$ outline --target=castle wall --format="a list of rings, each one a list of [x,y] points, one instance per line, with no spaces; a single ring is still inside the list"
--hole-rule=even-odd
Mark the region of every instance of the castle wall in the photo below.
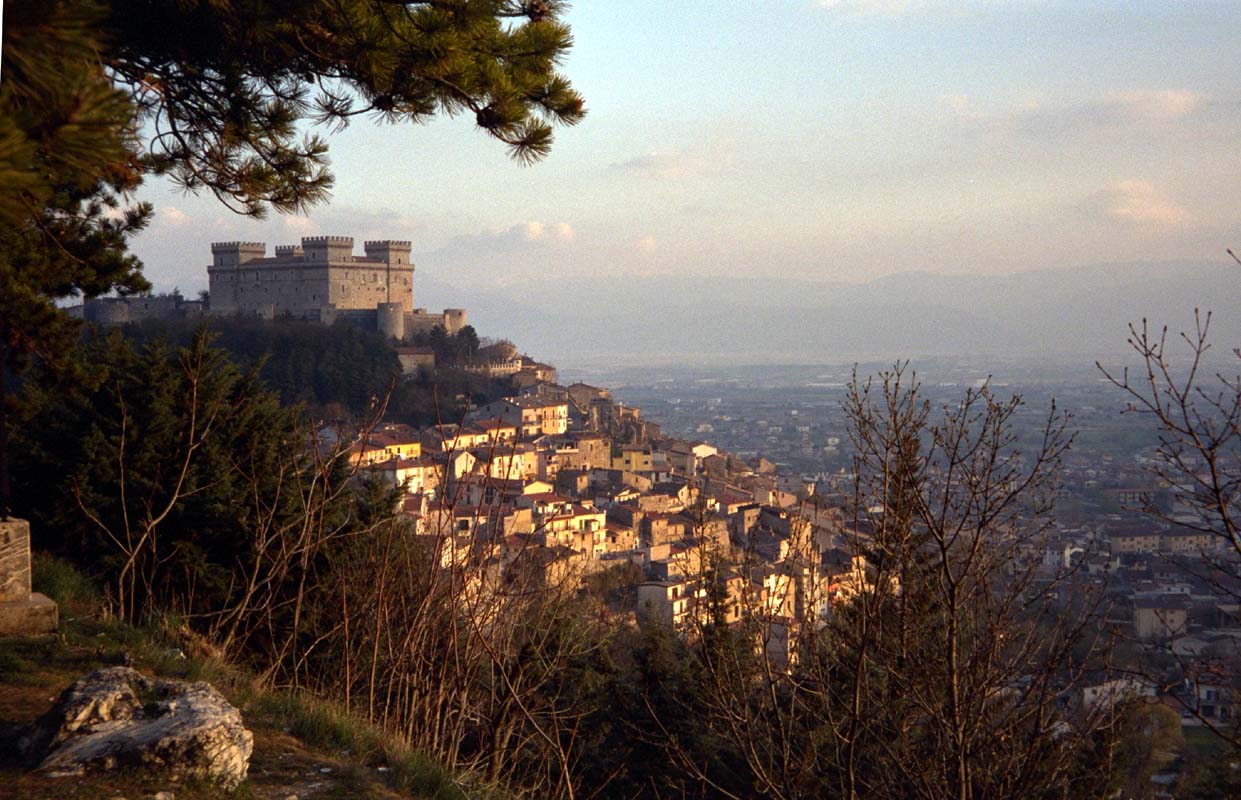
[[[261,262],[245,264],[235,268],[210,272],[211,309],[213,313],[255,315],[268,306],[272,306],[276,315],[290,315],[300,318],[314,318],[321,306],[331,303],[329,288],[329,265],[305,265],[294,263],[265,263],[268,259]]]
[[[435,315],[413,307],[413,275],[415,268],[410,259],[411,242],[389,240],[364,242],[365,256],[354,256],[352,237],[322,236],[302,238],[301,245],[276,246],[274,258],[266,255],[266,244],[251,242],[229,242],[212,244],[213,264],[208,268],[211,298],[210,309],[212,314],[259,316],[290,316],[329,323],[339,319],[373,328],[399,339],[410,333],[440,325],[453,334],[466,325],[464,309],[448,309]]]
[[[203,302],[186,300],[181,295],[169,294],[145,295],[95,298],[86,300],[81,308],[82,319],[106,327],[114,327],[150,319],[164,319],[198,317],[203,313]]]
[[[409,266],[391,266],[381,263],[339,263],[330,265],[330,277],[328,287],[330,302],[341,308],[373,309],[384,303],[399,303],[403,312],[411,312],[413,305],[413,268]]]
[[[405,329],[407,333],[428,333],[436,326],[442,326],[449,335],[454,335],[467,325],[467,317],[465,309],[446,309],[440,313],[429,312],[425,309],[419,308],[406,315]]]

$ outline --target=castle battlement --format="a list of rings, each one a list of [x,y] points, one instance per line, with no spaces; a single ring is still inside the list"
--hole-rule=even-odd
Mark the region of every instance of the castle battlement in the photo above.
[[[214,261],[208,270],[210,285],[210,312],[216,315],[283,316],[329,323],[344,321],[374,328],[396,339],[440,325],[452,334],[467,325],[464,309],[447,309],[434,315],[413,308],[413,276],[415,267],[411,260],[412,242],[407,240],[365,240],[365,256],[355,256],[353,236],[302,236],[300,245],[276,245],[274,258],[267,256],[265,242],[221,242],[210,245]]]

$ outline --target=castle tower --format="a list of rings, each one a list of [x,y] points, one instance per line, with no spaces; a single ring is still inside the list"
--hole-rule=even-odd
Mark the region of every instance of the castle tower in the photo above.
[[[459,308],[447,308],[443,310],[443,324],[447,333],[454,335],[467,325],[467,314],[465,309]]]
[[[366,256],[379,259],[392,266],[401,265],[412,265],[410,258],[412,246],[411,241],[388,240],[364,241],[364,249]]]
[[[412,306],[412,277],[413,267],[410,257],[412,243],[408,241],[390,240],[364,241],[364,250],[367,257],[380,260],[386,265],[385,284],[385,302],[400,302],[407,289],[407,283],[402,274],[408,269],[408,303]],[[392,271],[394,267],[399,268],[398,279],[394,284]]]
[[[241,277],[239,271],[244,265],[264,258],[266,254],[266,244],[262,242],[250,242],[233,241],[211,243],[212,263],[208,270],[211,314],[237,314],[240,308]]]
[[[377,305],[377,330],[386,337],[400,341],[404,339],[404,331],[405,313],[401,302],[387,302]]]
[[[256,259],[263,258],[266,253],[266,244],[262,242],[247,242],[233,241],[211,243],[211,249],[214,267],[236,267]]]
[[[316,264],[351,262],[354,243],[353,238],[344,236],[316,236],[314,237],[302,237],[301,242],[301,247],[306,262]]]

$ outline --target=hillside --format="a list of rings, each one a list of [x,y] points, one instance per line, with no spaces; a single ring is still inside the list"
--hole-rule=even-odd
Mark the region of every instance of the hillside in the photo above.
[[[57,636],[6,638],[0,656],[0,795],[13,800],[139,798],[170,792],[179,800],[205,800],[221,796],[218,786],[191,782],[178,785],[149,772],[120,771],[73,777],[51,777],[25,769],[14,749],[21,730],[51,707],[62,689],[86,673],[132,660],[133,667],[147,675],[211,683],[239,708],[255,739],[248,779],[230,796],[258,800],[354,798],[458,798],[468,796],[445,770],[331,706],[284,692],[259,689],[253,677],[195,648],[193,642],[164,628],[137,628],[101,617],[91,588],[73,568],[48,556],[35,555],[36,587],[61,603],[62,623]]]

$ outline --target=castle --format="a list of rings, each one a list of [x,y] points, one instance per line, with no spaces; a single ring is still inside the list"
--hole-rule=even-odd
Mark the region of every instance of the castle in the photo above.
[[[216,315],[238,315],[268,318],[285,316],[331,324],[338,320],[374,329],[398,341],[415,332],[428,331],[437,324],[453,335],[467,324],[465,309],[451,308],[435,314],[413,306],[413,264],[410,258],[411,242],[388,240],[364,242],[364,256],[353,255],[354,238],[341,236],[302,237],[300,245],[276,245],[274,257],[268,256],[265,242],[221,242],[211,244],[212,263],[209,267],[209,313]]]

